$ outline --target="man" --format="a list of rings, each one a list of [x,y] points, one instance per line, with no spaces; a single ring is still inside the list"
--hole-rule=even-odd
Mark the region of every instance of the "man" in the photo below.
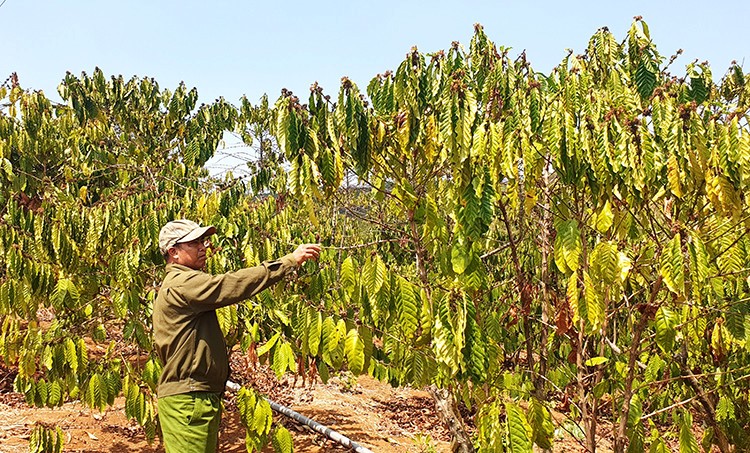
[[[203,226],[188,220],[176,220],[166,224],[159,233],[159,247],[167,262],[165,278],[153,306],[153,327],[156,352],[164,365],[157,390],[159,417],[166,451],[184,453],[216,451],[221,410],[221,396],[230,373],[226,348],[215,310],[247,299],[280,280],[297,266],[320,255],[320,244],[302,244],[292,253],[277,260],[265,262],[258,266],[215,276],[202,271],[206,262],[206,248],[210,243],[208,238],[217,231],[213,226]]]

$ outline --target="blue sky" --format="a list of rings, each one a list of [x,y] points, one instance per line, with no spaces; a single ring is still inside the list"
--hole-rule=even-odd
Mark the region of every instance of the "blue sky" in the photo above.
[[[0,8],[1,49],[0,54],[0,82],[15,70],[25,88],[43,89],[49,97],[56,97],[56,87],[67,70],[77,74],[99,66],[105,73],[154,77],[162,88],[172,88],[182,81],[198,88],[202,103],[221,96],[234,103],[244,94],[253,102],[266,92],[273,102],[284,87],[306,99],[309,86],[317,80],[329,94],[337,93],[341,76],[348,76],[363,89],[374,75],[396,67],[414,44],[425,53],[447,48],[455,40],[468,47],[475,23],[482,23],[488,36],[497,44],[510,47],[513,57],[524,50],[537,71],[548,72],[565,56],[567,47],[581,54],[594,31],[605,25],[622,41],[634,15],[642,15],[661,53],[668,57],[681,47],[685,52],[672,67],[672,73],[682,73],[685,65],[695,59],[710,61],[716,80],[723,74],[733,59],[743,64],[746,73],[750,68],[750,40],[746,31],[750,17],[750,2],[644,1],[611,2],[601,1],[411,1],[247,1],[137,0],[114,2],[87,0],[6,0]]]

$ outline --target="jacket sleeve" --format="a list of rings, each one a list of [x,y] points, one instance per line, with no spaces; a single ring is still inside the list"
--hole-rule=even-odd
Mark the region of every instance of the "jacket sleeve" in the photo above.
[[[234,304],[251,297],[279,281],[297,266],[291,254],[276,260],[264,262],[257,266],[215,276],[199,271],[187,273],[184,279],[175,286],[189,306],[196,311],[207,311]]]

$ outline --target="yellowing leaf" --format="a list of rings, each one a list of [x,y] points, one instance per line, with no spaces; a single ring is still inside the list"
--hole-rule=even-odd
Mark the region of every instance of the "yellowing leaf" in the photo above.
[[[608,231],[611,227],[613,223],[614,215],[611,209],[611,205],[608,199],[604,205],[596,216],[596,222],[595,227],[600,233],[604,233]]]
[[[562,221],[558,226],[554,252],[555,262],[558,268],[565,273],[576,271],[579,265],[579,259],[582,249],[582,245],[578,223],[574,220]]]
[[[585,365],[588,366],[596,366],[607,362],[609,360],[605,357],[598,356],[600,357],[594,357],[589,359],[585,361]]]
[[[458,274],[463,274],[467,267],[469,263],[470,257],[465,248],[462,244],[455,243],[451,251],[451,262],[453,271]]]
[[[618,256],[619,278],[621,282],[625,281],[632,267],[632,262],[628,256],[623,252],[618,252]]]
[[[536,445],[543,449],[551,449],[555,429],[550,412],[544,405],[535,398],[532,398],[529,402],[529,407],[527,413],[528,420],[533,432],[533,440]]]
[[[347,334],[345,342],[345,352],[348,361],[349,369],[354,375],[362,374],[364,362],[364,346],[359,337],[358,331],[355,329],[351,329]]]
[[[524,200],[524,208],[527,214],[531,213],[533,208],[536,206],[538,198],[535,190],[529,188],[526,192]]]
[[[572,321],[576,325],[581,317],[579,314],[579,299],[578,278],[576,273],[573,273],[568,279],[566,291],[566,297],[572,313]]]
[[[662,250],[660,273],[669,290],[677,294],[683,294],[684,290],[684,267],[681,249],[680,235],[678,232]]]
[[[273,445],[275,453],[293,453],[293,442],[292,437],[288,430],[282,425],[278,425],[274,433],[272,440]]]
[[[600,293],[598,285],[595,284],[591,278],[588,272],[584,272],[584,292],[586,316],[590,323],[592,330],[596,331],[601,327],[606,315],[603,297]],[[579,315],[583,318],[583,313]]]
[[[680,174],[679,165],[677,161],[676,155],[674,153],[670,153],[667,163],[667,173],[670,189],[673,194],[678,198],[682,198],[684,194],[681,186],[680,179]]]
[[[594,248],[590,256],[590,268],[595,278],[599,279],[606,285],[611,284],[617,280],[620,274],[618,250],[615,244],[608,242],[599,242]]]

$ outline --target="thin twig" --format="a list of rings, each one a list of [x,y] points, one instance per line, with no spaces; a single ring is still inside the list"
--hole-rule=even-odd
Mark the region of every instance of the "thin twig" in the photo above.
[[[675,408],[680,407],[698,398],[697,396],[694,396],[679,402],[655,411],[641,417],[641,421],[645,420],[651,417],[670,410]]]
[[[364,248],[383,243],[400,242],[403,240],[401,239],[383,239],[385,240],[380,240],[367,243],[350,246],[323,246],[322,248],[326,249],[337,250],[350,250]]]
[[[510,243],[506,243],[506,244],[502,246],[492,250],[480,256],[480,259],[484,260],[485,259],[498,253],[504,250],[509,247],[510,247]]]

